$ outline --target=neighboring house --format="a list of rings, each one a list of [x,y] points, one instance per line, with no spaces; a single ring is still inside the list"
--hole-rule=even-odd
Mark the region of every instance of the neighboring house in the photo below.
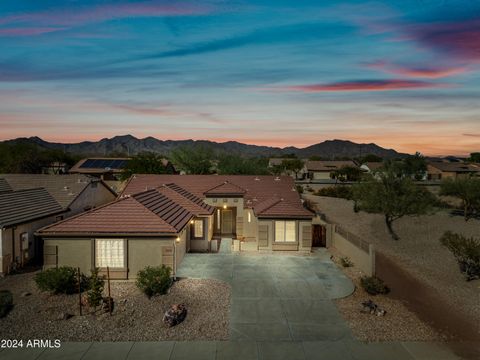
[[[429,162],[427,165],[427,179],[430,180],[455,179],[460,178],[464,178],[474,176],[480,176],[480,164],[473,163],[453,162]]]
[[[304,179],[305,176],[307,172],[306,168],[305,164],[302,168],[296,175],[295,172],[290,170],[286,170],[282,171],[281,175],[285,175],[290,176],[296,179]],[[271,169],[282,165],[284,161],[298,160],[294,158],[271,158],[269,159],[268,168]],[[304,160],[302,160],[304,164],[307,162]]]
[[[383,162],[365,162],[367,163],[363,163],[360,167],[360,169],[368,173],[373,173],[377,171],[382,168],[383,164]]]
[[[42,246],[34,237],[34,232],[41,227],[56,221],[67,211],[43,188],[36,188],[32,189],[11,191],[4,191],[0,193],[0,275],[9,273],[13,269],[21,266],[33,259],[37,252],[41,252]],[[0,178],[0,183],[6,184],[4,180]]]
[[[311,223],[314,214],[305,209],[291,177],[253,176],[187,175],[136,175],[131,178],[119,199],[114,202],[88,212],[41,229],[38,233],[45,241],[45,267],[65,265],[77,266],[86,272],[95,267],[100,267],[103,271],[108,265],[116,278],[134,278],[139,270],[148,265],[168,265],[175,271],[187,251],[216,251],[211,245],[212,239],[231,238],[241,240],[240,249],[259,251],[289,251],[310,252],[312,237]]]
[[[65,163],[56,161],[51,163],[47,166],[42,167],[42,173],[44,174],[48,174],[57,175],[66,174],[68,171],[68,165]]]
[[[94,158],[90,158],[82,159],[71,168],[69,172],[72,174],[81,174],[93,176],[101,179],[107,181],[120,181],[120,176],[123,170],[127,165],[131,158],[102,158],[96,157]]]
[[[358,167],[354,161],[346,160],[348,161],[306,161],[306,169],[308,174],[308,178],[312,180],[328,180],[332,179],[332,173],[345,167]]]
[[[0,228],[1,232],[0,273],[4,273],[13,267],[19,266],[41,255],[43,247],[38,240],[34,238],[34,233],[41,227],[115,200],[116,194],[100,180],[82,175],[53,175],[31,174],[0,174]]]

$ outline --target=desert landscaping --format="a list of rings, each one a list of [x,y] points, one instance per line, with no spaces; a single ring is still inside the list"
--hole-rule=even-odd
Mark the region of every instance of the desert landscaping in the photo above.
[[[149,299],[136,287],[134,282],[121,281],[111,282],[111,295],[115,302],[111,316],[107,311],[99,310],[94,314],[89,313],[88,308],[83,309],[83,315],[79,317],[78,294],[64,295],[53,295],[38,291],[34,281],[34,271],[0,279],[0,290],[7,289],[13,293],[14,307],[8,315],[0,320],[0,339],[58,339],[62,341],[148,341],[171,340],[228,340],[229,328],[230,286],[222,281],[203,279],[182,279],[174,283],[167,294],[154,296]],[[163,323],[163,314],[174,304],[184,304],[187,309],[187,316],[183,322],[171,328]],[[212,303],[216,304],[213,312]]]

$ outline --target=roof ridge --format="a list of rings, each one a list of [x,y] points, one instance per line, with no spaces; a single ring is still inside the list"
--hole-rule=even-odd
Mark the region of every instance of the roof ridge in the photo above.
[[[274,200],[274,202],[268,206],[260,210],[258,213],[259,214],[266,211],[267,210],[271,208],[284,200],[283,198],[279,198],[278,196],[275,196],[262,202],[263,203],[267,202],[269,200]],[[261,204],[260,202],[259,206]]]

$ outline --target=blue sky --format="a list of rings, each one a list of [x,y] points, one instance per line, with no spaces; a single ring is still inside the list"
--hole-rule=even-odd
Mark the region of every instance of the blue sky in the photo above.
[[[480,40],[480,2],[471,0],[456,1],[410,0],[384,2],[366,1],[84,1],[19,1],[3,0],[0,5],[0,139],[37,135],[47,140],[73,142],[129,133],[139,137],[153,136],[163,139],[206,139],[283,146],[305,146],[329,139],[347,139],[358,142],[370,142],[408,152],[420,151],[428,155],[463,154],[480,150]]]

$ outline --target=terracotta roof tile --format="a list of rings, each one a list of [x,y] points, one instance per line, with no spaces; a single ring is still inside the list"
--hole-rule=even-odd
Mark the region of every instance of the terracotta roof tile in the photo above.
[[[246,193],[246,190],[239,186],[234,184],[227,180],[211,188],[203,193],[207,196],[235,196],[242,195]]]

